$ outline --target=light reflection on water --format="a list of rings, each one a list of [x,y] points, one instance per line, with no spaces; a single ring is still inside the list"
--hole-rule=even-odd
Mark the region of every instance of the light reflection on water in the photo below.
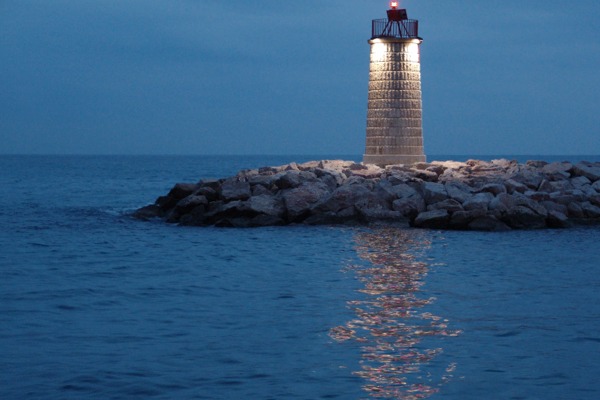
[[[348,271],[353,272],[364,285],[357,295],[359,299],[347,302],[356,314],[356,318],[330,330],[330,336],[338,342],[357,341],[361,346],[361,370],[353,372],[366,381],[363,387],[370,397],[407,400],[427,398],[439,392],[441,387],[452,379],[457,363],[450,362],[440,370],[439,366],[432,367],[435,358],[443,351],[438,337],[454,337],[459,335],[460,331],[450,329],[448,320],[428,312],[427,307],[437,298],[424,296],[422,290],[430,266],[423,261],[425,252],[430,245],[430,232],[389,227],[380,227],[358,233],[355,238],[357,254],[369,264],[348,266]]]

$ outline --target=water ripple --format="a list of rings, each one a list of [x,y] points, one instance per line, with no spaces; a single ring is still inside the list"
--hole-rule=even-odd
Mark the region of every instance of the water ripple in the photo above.
[[[390,228],[380,228],[356,234],[357,253],[370,263],[365,266],[351,266],[348,270],[353,271],[364,285],[358,292],[367,296],[347,302],[358,317],[343,325],[330,329],[330,336],[340,342],[355,340],[361,344],[361,370],[354,373],[365,380],[364,390],[370,397],[407,400],[428,398],[440,392],[441,387],[452,379],[457,363],[451,363],[440,372],[433,360],[443,352],[442,343],[435,337],[457,337],[461,331],[449,329],[449,321],[426,310],[437,299],[420,296],[429,268],[427,264],[418,260],[416,255],[429,245],[427,236],[419,232]]]

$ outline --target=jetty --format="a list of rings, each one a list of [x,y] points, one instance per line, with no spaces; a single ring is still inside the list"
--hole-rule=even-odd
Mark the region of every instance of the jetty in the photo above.
[[[178,183],[166,194],[157,198],[155,203],[134,211],[134,216],[141,219],[158,219],[185,226],[258,227],[297,224],[320,225],[347,225],[381,223],[400,224],[419,228],[490,231],[500,231],[516,229],[566,228],[575,225],[600,223],[600,162],[561,162],[529,161],[525,163],[504,159],[488,161],[470,160],[465,162],[447,161],[420,162],[410,165],[395,165],[381,166],[340,160],[323,160],[244,170],[228,178],[204,180],[194,183]]]

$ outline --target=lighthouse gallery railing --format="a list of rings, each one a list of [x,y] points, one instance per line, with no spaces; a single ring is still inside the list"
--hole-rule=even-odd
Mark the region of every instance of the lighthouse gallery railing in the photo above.
[[[419,38],[418,33],[418,20],[414,20],[408,19],[396,21],[392,21],[388,19],[377,19],[372,21],[372,38],[399,38],[406,39]]]

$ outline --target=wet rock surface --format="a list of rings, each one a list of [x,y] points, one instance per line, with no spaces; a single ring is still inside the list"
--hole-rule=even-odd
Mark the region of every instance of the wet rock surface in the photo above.
[[[379,222],[404,224],[420,228],[497,231],[517,229],[565,228],[578,224],[600,223],[600,162],[559,162],[529,161],[524,164],[504,159],[489,162],[476,160],[464,162],[448,161],[382,167],[339,160],[326,160],[241,171],[235,176],[224,179],[176,184],[167,195],[159,197],[154,204],[139,208],[133,215],[141,219],[159,218],[171,223],[189,226],[255,227],[295,224],[362,224]]]

